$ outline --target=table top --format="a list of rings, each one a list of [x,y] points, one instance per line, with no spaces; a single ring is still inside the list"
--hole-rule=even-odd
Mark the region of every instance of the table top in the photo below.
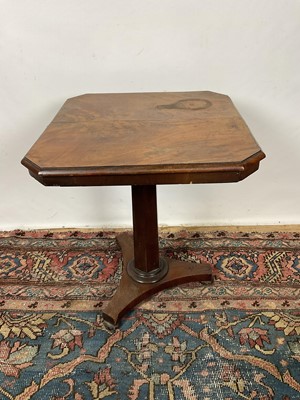
[[[257,170],[260,162],[265,156],[256,142],[245,123],[228,96],[207,91],[200,92],[88,94],[72,98],[66,101],[53,120],[22,160],[22,164],[28,168],[31,175],[45,185],[75,186],[94,185],[117,185],[191,183],[228,182],[239,181]]]

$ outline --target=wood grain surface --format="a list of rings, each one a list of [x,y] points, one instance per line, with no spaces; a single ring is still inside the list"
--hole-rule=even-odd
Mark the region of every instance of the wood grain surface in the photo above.
[[[98,185],[188,183],[229,182],[241,180],[257,169],[260,161],[265,156],[256,142],[244,121],[228,96],[209,92],[182,92],[178,93],[87,94],[67,100],[56,116],[22,161],[36,179],[47,185]]]

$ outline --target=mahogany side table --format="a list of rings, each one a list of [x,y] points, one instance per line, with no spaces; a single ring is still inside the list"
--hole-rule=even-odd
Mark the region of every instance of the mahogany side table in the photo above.
[[[152,294],[170,286],[193,281],[212,281],[211,265],[191,263],[161,258],[159,254],[156,191],[156,184],[189,184],[234,182],[242,180],[257,170],[260,162],[265,156],[251,134],[245,123],[228,96],[211,92],[174,92],[169,93],[88,94],[68,99],[50,124],[22,160],[32,176],[44,185],[71,186],[132,185],[133,235],[122,233],[117,238],[123,253],[123,273],[119,287],[103,313],[104,320],[108,326],[114,327],[124,312]]]

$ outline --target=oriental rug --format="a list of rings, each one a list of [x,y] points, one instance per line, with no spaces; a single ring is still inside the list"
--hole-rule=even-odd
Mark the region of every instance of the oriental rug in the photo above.
[[[101,310],[117,288],[122,268],[122,259],[115,232],[101,232],[14,231],[0,233],[0,400],[14,400],[41,399],[62,400],[137,399],[215,400],[222,399],[283,400],[300,399],[300,234],[295,232],[255,233],[218,231],[214,232],[190,232],[160,233],[160,251],[168,256],[197,263],[204,261],[212,264],[215,278],[213,285],[194,283],[162,291],[126,314],[116,332],[109,332],[102,323]]]

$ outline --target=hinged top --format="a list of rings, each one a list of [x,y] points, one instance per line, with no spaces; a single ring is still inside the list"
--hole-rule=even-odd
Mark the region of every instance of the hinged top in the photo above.
[[[228,96],[210,92],[180,92],[174,93],[91,94],[84,95],[68,99],[53,120],[22,161],[36,179],[47,185],[116,185],[224,182],[241,180],[258,168],[260,160],[265,156],[251,134],[248,128]]]

